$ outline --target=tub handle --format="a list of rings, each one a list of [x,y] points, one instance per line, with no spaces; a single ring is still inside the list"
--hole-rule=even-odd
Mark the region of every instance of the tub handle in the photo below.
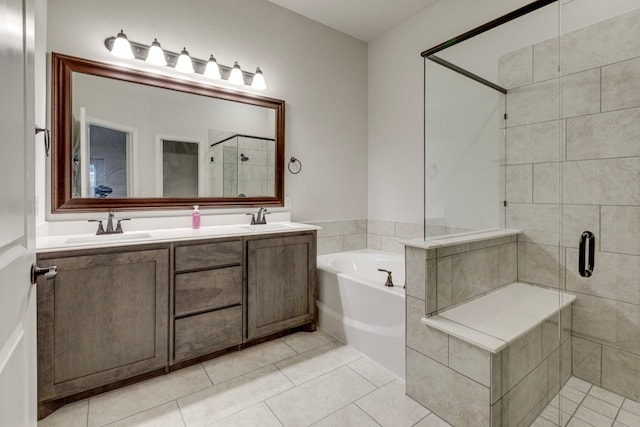
[[[589,277],[592,275],[595,265],[594,261],[595,255],[595,238],[593,233],[589,231],[584,231],[581,235],[579,249],[579,274],[583,277]],[[586,247],[588,242],[588,248]]]
[[[394,285],[392,279],[392,271],[391,271],[384,269],[378,268],[378,271],[387,273],[388,274],[385,286],[389,287],[393,287]]]

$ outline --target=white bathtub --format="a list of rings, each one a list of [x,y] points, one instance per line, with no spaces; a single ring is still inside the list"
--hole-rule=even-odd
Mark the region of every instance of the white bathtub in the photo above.
[[[369,250],[362,250],[318,256],[318,326],[325,331],[364,354],[402,379],[405,379],[405,293],[403,288],[405,279],[404,256]],[[387,277],[386,273],[378,272],[379,267],[393,272],[393,281],[396,286],[392,288],[384,286]]]

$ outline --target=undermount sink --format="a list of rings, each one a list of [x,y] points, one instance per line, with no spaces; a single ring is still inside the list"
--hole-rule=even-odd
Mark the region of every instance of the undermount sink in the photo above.
[[[253,225],[240,226],[241,229],[257,232],[271,231],[288,230],[294,229],[298,227],[296,227],[290,224],[257,224]]]
[[[152,237],[150,233],[124,233],[120,234],[116,234],[98,235],[75,237],[68,238],[65,242],[68,244],[81,243],[109,243],[116,242],[133,240],[144,239]]]

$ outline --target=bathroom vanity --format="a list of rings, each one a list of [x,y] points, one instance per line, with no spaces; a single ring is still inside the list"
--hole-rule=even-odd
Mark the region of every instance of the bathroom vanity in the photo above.
[[[141,234],[141,239],[103,243],[97,238],[76,246],[63,243],[82,239],[52,238],[39,246],[38,263],[41,267],[56,265],[59,273],[51,280],[40,277],[37,284],[38,328],[38,388],[39,416],[43,417],[63,403],[176,369],[279,336],[294,329],[316,330],[316,227],[289,223],[285,228],[267,224],[263,233],[259,227],[221,226],[196,231],[184,229],[182,238],[179,230]]]

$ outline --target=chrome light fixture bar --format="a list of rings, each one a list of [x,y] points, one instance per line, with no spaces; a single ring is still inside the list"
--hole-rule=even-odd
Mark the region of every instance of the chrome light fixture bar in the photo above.
[[[184,48],[181,53],[178,53],[162,49],[166,62],[166,66],[176,69],[181,55],[183,55],[181,62],[190,58],[194,73],[202,75],[209,78],[216,79],[225,80],[234,84],[245,85],[258,90],[265,90],[266,86],[262,72],[258,66],[255,74],[240,69],[236,61],[233,68],[231,67],[217,63],[212,55],[208,60],[204,60],[187,56],[185,59],[184,54],[189,55]],[[132,54],[129,58],[133,58],[143,61],[147,61],[152,46],[161,47],[155,38],[151,46],[128,40]],[[118,37],[126,39],[126,35],[122,31],[115,37],[109,37],[103,42],[106,48],[115,55],[113,51],[114,45]],[[219,78],[215,71],[206,72],[209,62],[216,63],[219,73]],[[230,79],[234,67],[236,71],[233,74],[239,76],[235,79]],[[241,74],[242,83],[238,78]],[[213,64],[209,64],[209,69],[211,69]],[[256,78],[256,74],[260,75]]]

